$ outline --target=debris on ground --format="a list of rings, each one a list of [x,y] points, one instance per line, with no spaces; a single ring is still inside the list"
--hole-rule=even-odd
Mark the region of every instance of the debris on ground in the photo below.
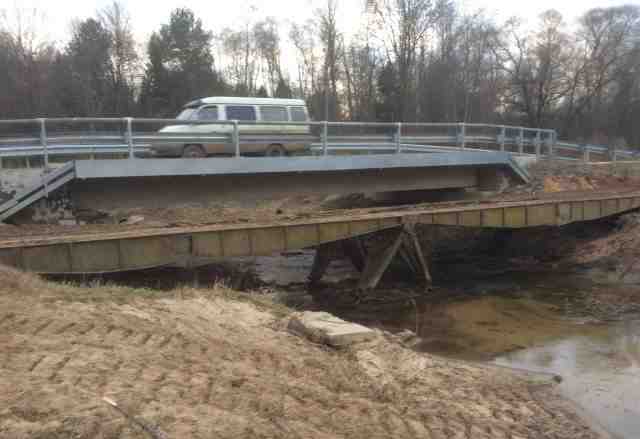
[[[321,343],[336,347],[343,347],[366,341],[373,339],[376,335],[375,331],[364,326],[358,324],[345,321],[326,312],[315,312],[307,311],[292,315],[287,328],[292,332],[299,335],[304,336],[317,343]]]

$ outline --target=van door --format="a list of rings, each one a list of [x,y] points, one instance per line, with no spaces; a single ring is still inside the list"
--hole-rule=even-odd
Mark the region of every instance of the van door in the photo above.
[[[200,125],[192,125],[192,131],[199,133],[197,134],[207,135],[214,137],[220,136],[220,139],[209,139],[201,141],[207,154],[218,154],[224,152],[225,146],[227,142],[225,138],[226,134],[223,126],[215,124],[202,124]],[[195,118],[200,121],[216,121],[220,120],[220,109],[218,105],[206,105],[199,108]]]
[[[264,151],[264,146],[263,145],[264,141],[260,138],[256,124],[239,124],[240,141],[240,145],[242,153],[254,153]],[[237,120],[240,122],[258,122],[258,113],[256,107],[251,105],[237,105],[229,104],[225,106],[226,118],[227,121]]]

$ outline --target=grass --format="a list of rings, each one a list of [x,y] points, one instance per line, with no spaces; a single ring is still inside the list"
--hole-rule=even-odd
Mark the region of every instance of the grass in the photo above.
[[[62,301],[88,303],[109,303],[124,304],[142,300],[178,299],[183,300],[198,298],[214,299],[219,298],[251,304],[260,310],[269,312],[278,318],[283,318],[291,314],[292,309],[276,301],[273,294],[267,294],[263,291],[240,292],[231,288],[224,282],[217,282],[205,287],[199,288],[180,286],[170,290],[164,290],[142,287],[133,287],[95,280],[88,283],[64,282],[57,282],[46,280],[36,275],[0,265],[0,293],[4,295],[18,295],[22,297],[29,297],[44,301]]]

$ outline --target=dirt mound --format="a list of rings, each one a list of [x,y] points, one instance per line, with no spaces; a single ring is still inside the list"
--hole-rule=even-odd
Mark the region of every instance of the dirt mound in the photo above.
[[[552,177],[544,177],[544,192],[558,192],[568,190],[572,191],[581,190],[592,190],[596,187],[590,182],[588,177],[559,177],[556,176]]]
[[[550,176],[544,177],[543,182],[544,192],[581,191],[592,191],[596,190],[600,191],[627,190],[631,187],[640,187],[640,179],[637,177],[598,176]]]
[[[0,437],[13,439],[41,437],[108,438],[151,437],[101,400],[104,395],[119,404],[127,413],[171,438],[251,437],[360,438],[382,437],[551,438],[592,438],[597,437],[562,404],[548,384],[534,385],[507,371],[446,360],[413,352],[379,334],[375,341],[353,350],[337,351],[315,345],[288,333],[275,308],[254,296],[243,296],[219,286],[206,290],[178,290],[163,292],[109,286],[79,287],[52,284],[12,270],[0,269]]]

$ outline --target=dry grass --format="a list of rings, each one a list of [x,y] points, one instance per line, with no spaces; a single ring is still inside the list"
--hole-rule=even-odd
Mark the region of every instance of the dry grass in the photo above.
[[[541,438],[596,438],[580,421],[563,407],[553,407],[553,417],[547,403],[555,399],[552,389],[543,390],[546,403],[541,403],[529,383],[509,373],[414,353],[380,335],[374,342],[340,352],[307,342],[285,331],[280,317],[289,311],[273,305],[267,297],[237,293],[221,284],[207,289],[183,289],[167,292],[102,285],[80,286],[54,284],[10,269],[0,269],[0,438],[139,438],[151,436],[103,402],[103,396],[115,401],[128,413],[174,438],[302,437],[306,438],[463,437],[476,439],[506,437]]]

